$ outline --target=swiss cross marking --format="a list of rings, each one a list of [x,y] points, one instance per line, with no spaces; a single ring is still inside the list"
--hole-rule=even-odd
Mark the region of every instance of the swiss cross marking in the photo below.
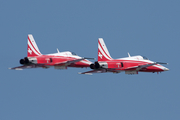
[[[32,51],[29,47],[28,49],[28,53],[32,54]]]
[[[102,59],[102,54],[99,52],[98,56]]]

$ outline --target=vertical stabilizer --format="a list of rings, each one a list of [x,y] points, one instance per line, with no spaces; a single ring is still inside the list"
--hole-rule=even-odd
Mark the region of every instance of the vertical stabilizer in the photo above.
[[[27,53],[27,57],[32,57],[42,55],[38,48],[36,43],[32,35],[30,33],[28,36],[28,44]]]
[[[112,57],[111,57],[105,44],[103,39],[101,38],[99,38],[98,41],[98,61],[105,61],[112,60]]]

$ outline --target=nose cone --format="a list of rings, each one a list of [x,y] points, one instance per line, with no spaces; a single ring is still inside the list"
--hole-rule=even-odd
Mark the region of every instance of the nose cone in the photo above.
[[[167,68],[162,69],[165,71],[169,71],[169,69]]]

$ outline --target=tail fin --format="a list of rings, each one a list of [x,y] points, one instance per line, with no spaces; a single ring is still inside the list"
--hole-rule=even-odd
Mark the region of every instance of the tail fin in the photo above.
[[[112,57],[111,57],[105,44],[103,39],[101,38],[99,38],[98,41],[98,61],[105,61],[112,60]]]
[[[38,48],[36,43],[32,35],[30,33],[28,36],[28,44],[27,53],[27,57],[32,57],[42,55]]]

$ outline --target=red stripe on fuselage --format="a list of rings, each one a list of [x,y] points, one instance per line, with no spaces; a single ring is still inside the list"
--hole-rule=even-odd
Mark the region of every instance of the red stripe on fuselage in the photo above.
[[[38,64],[45,64],[47,66],[63,66],[63,61],[65,66],[66,62],[67,61],[76,60],[77,58],[62,56],[47,55],[43,55],[41,56],[36,56]],[[69,67],[89,67],[90,64],[81,62],[81,61],[73,63],[69,65],[67,66]],[[52,62],[50,62],[50,57],[52,60]],[[86,60],[81,60],[84,61],[88,61]],[[57,64],[59,63],[60,65]]]
[[[121,63],[121,61],[124,65],[124,67],[117,68],[117,70],[125,70],[130,67],[137,66],[146,65],[147,64],[151,64],[152,62],[143,61],[133,60],[126,60],[114,59],[116,60],[109,61],[110,63],[114,63],[114,65],[113,65],[110,66],[110,68],[114,68],[114,66],[115,65],[118,63]],[[164,71],[162,68],[158,68],[160,67],[164,67],[158,64],[155,65],[157,66],[152,65],[154,66],[150,66],[139,71],[147,72],[145,71],[151,72],[149,71],[153,72],[157,72]],[[134,70],[137,68],[133,68],[131,69],[127,69],[130,70]],[[108,63],[108,61],[106,62]],[[159,67],[157,67],[158,65]]]

